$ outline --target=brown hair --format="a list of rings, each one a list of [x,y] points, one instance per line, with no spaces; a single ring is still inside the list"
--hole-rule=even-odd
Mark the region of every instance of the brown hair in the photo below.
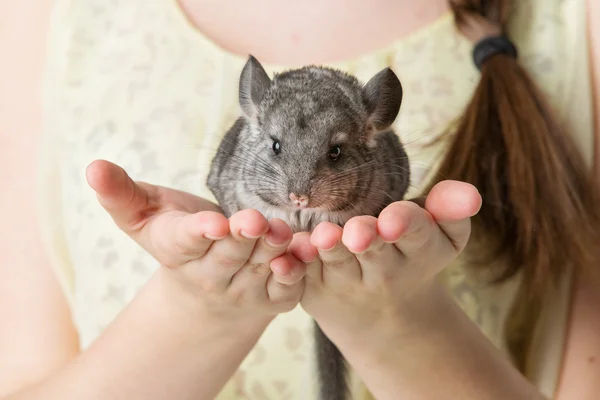
[[[523,277],[522,286],[506,326],[505,334],[516,365],[522,371],[526,369],[526,360],[534,327],[544,296],[569,267],[578,272],[600,263],[600,210],[597,187],[592,174],[572,140],[552,118],[552,114],[533,82],[515,58],[500,53],[488,59],[481,68],[481,78],[472,99],[454,129],[448,152],[439,168],[439,179],[453,179],[468,182],[477,187],[483,197],[483,206],[473,221],[472,240],[464,254],[478,264],[490,265],[501,259],[503,268],[497,272],[495,282],[502,282],[520,272]],[[458,30],[475,43],[487,36],[505,35],[510,5],[510,0],[450,0]]]

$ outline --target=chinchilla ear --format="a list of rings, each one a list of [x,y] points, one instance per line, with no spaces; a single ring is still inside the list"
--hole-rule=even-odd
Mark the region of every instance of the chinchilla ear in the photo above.
[[[257,108],[260,103],[263,99],[265,94],[271,83],[271,81],[267,73],[257,59],[251,55],[242,70],[239,82],[239,101],[242,111],[247,117],[251,119],[255,117]]]
[[[403,95],[403,90],[400,81],[394,72],[389,68],[385,68],[370,79],[364,87],[363,92],[367,107],[372,134],[386,130],[393,124],[399,112]]]

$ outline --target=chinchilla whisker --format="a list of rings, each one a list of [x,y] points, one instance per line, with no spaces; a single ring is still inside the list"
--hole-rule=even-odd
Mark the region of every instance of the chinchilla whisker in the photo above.
[[[254,187],[260,187],[262,192],[263,188],[264,186],[266,191],[266,186],[265,184],[267,183],[275,185],[279,182],[266,179],[230,179],[229,181],[233,183],[243,183],[248,184]]]
[[[428,129],[424,128],[418,128],[413,130],[412,130],[409,132],[404,133],[398,135],[401,137],[402,141],[402,143],[405,143],[405,140],[416,134],[420,134],[426,131]],[[425,134],[426,135],[430,135],[436,131],[430,130],[430,132]]]
[[[371,160],[364,162],[357,165],[351,168],[346,169],[339,173],[346,173],[354,171],[358,169],[363,168],[367,166],[374,166],[378,165],[377,160]]]
[[[339,175],[350,174],[357,172],[361,172],[364,170],[371,171],[375,171],[381,169],[387,169],[387,167],[388,166],[379,164],[376,160],[372,160],[360,164],[352,168],[350,168],[339,173],[335,175]]]
[[[424,140],[433,136],[436,135],[440,134],[439,132],[434,130],[424,134],[412,140],[408,141],[404,140],[404,139],[408,138],[414,134],[420,133],[422,130],[421,131],[417,130],[418,131],[413,132],[404,138],[403,136],[403,142],[404,146],[410,145],[419,141]]]
[[[361,199],[362,203],[369,202],[369,203],[376,202],[388,203],[385,201],[380,197],[382,196],[377,196],[376,193],[372,193],[366,194],[366,192],[363,196],[361,193],[360,201]],[[327,193],[328,197],[338,198],[342,197],[345,198],[349,195],[348,194],[347,192],[343,192],[337,193],[334,191],[328,191]]]
[[[393,196],[387,192],[383,190],[379,189],[375,189],[378,190],[376,191],[386,196],[393,202],[395,200]]]
[[[350,168],[343,171],[343,173],[351,172],[357,169],[364,168],[364,167],[374,165],[374,166],[378,165],[376,160],[369,160],[371,161],[364,162],[355,166],[355,167]]]
[[[375,196],[375,193],[378,193],[382,194],[394,201],[394,198],[390,194],[383,190],[375,187],[363,186],[358,185],[360,186],[355,186],[354,185],[353,190],[362,190],[366,191],[362,194],[361,193],[361,198],[365,200],[377,200],[380,198],[377,196]],[[347,195],[347,193],[340,193],[340,195]],[[373,192],[374,190],[375,192],[374,194]],[[331,193],[334,191],[330,192]]]
[[[355,204],[349,200],[347,200],[347,202],[352,208],[356,213],[358,215],[362,214],[361,210]],[[337,211],[339,211],[343,210],[343,208],[338,208]]]
[[[432,173],[434,177],[441,178],[445,180],[446,180],[450,179],[443,173],[439,171],[435,171]]]
[[[374,207],[375,208],[382,208],[389,203],[388,201],[384,201],[380,199],[365,199],[362,201],[369,201],[370,205],[369,203],[370,208]],[[353,205],[353,209],[356,213],[358,215],[364,215],[365,213],[357,206],[349,202],[349,203]]]
[[[391,172],[387,173],[382,173],[381,176],[405,176],[408,174],[405,172]]]
[[[357,166],[344,171],[333,175],[329,177],[325,178],[329,184],[337,183],[345,179],[350,178],[355,178],[358,173],[363,172],[369,172],[377,170],[377,164],[369,162],[368,163],[364,163]]]
[[[355,175],[357,174],[348,174],[344,173],[347,172],[345,170],[344,172],[337,175],[329,181],[331,182],[335,182],[337,183],[342,181],[345,179],[361,179]],[[365,166],[362,168],[367,169],[368,167],[368,172],[378,172],[379,170],[388,169],[380,166],[375,166],[371,169],[370,166]],[[406,175],[410,172],[406,167],[400,166],[396,166],[407,172]],[[404,174],[400,173],[393,172],[391,173],[384,173],[384,175],[391,174],[389,175],[395,174],[402,175]],[[357,172],[363,172],[361,171],[354,171]]]
[[[235,154],[231,152],[226,152],[223,148],[221,151],[228,156],[240,161],[248,166],[267,166],[270,168],[274,167],[261,157],[254,158],[250,158],[250,156],[240,156],[239,154]],[[218,150],[203,146],[199,145],[195,147],[198,147],[215,152]],[[208,161],[209,165],[212,163],[212,160]],[[260,162],[256,164],[258,160]]]
[[[364,176],[350,175],[340,176],[324,180],[327,185],[333,185],[342,186],[349,185],[354,186],[371,179]]]
[[[273,165],[268,164],[265,160],[263,160],[259,157],[256,159],[252,159],[248,156],[240,156],[236,154],[226,154],[236,161],[240,161],[240,165],[245,167],[248,169],[255,169],[259,172],[272,175],[283,176],[280,170],[275,169]]]
[[[251,159],[253,160],[247,160],[253,164],[259,161],[265,165],[266,165],[270,167],[273,165],[259,155],[254,153],[253,149],[250,148],[247,144],[240,141],[234,143],[230,140],[223,136],[222,140],[223,142],[233,144],[242,148],[248,151],[243,153],[244,154],[249,154],[256,158]],[[234,156],[232,153],[228,152],[224,153],[232,157]],[[224,151],[224,149],[221,150]]]
[[[366,190],[364,191],[373,190],[378,190],[377,188],[373,188],[368,186],[364,186],[357,185],[353,186],[353,189],[358,190]],[[423,189],[409,182],[408,185],[413,188],[419,191],[423,191],[421,190]]]
[[[381,189],[375,188],[365,188],[365,190],[368,189],[376,191],[376,193],[379,193],[384,195],[392,201],[392,202],[396,200],[394,198],[392,195],[385,191]],[[371,196],[370,196],[371,198],[373,197]]]

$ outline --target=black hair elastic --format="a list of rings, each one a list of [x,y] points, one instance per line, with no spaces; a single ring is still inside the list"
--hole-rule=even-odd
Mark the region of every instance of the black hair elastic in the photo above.
[[[499,36],[490,36],[483,39],[476,44],[472,54],[474,63],[479,70],[481,70],[482,66],[486,60],[495,55],[500,54],[505,54],[516,59],[518,54],[515,45],[505,36],[501,35]]]

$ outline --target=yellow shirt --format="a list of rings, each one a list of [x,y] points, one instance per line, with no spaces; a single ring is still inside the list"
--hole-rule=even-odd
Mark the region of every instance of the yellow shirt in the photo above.
[[[120,164],[136,179],[188,191],[213,200],[204,183],[208,167],[220,139],[239,113],[237,83],[245,58],[224,51],[191,26],[175,0],[81,1],[58,0],[53,16],[45,86],[45,122],[44,147],[41,155],[39,204],[48,251],[70,303],[84,349],[124,307],[157,267],[157,263],[114,225],[85,182],[84,171],[90,161],[101,157]],[[403,105],[394,127],[406,145],[412,167],[412,195],[416,194],[444,150],[442,146],[425,147],[459,114],[470,99],[479,75],[471,60],[472,44],[456,32],[449,12],[431,24],[386,47],[355,59],[329,65],[348,71],[364,81],[386,66],[394,68],[404,87]],[[530,0],[517,2],[510,32],[519,50],[520,63],[527,68],[548,97],[559,118],[569,126],[587,160],[591,165],[592,147],[591,99],[585,29],[585,1]],[[276,318],[217,400],[266,399],[289,400],[316,398],[310,318],[299,308]],[[506,354],[501,330],[519,279],[488,289],[468,277],[459,261],[441,276],[458,303],[494,344]],[[569,287],[567,279],[560,294],[549,303],[539,333],[530,377],[549,398],[555,389],[562,348]],[[286,66],[264,65],[268,73],[284,70]],[[368,398],[356,384],[356,400]]]

